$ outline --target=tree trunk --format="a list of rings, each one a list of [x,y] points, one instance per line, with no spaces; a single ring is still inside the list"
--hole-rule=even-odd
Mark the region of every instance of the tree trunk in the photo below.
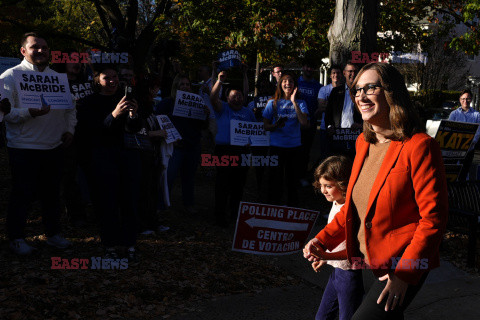
[[[336,6],[334,20],[328,31],[328,37],[330,44],[330,55],[329,53],[330,64],[344,65],[347,61],[352,59],[351,51],[360,51],[363,53],[371,53],[376,51],[376,41],[378,25],[378,17],[379,13],[378,6],[378,1],[374,0],[336,0]]]

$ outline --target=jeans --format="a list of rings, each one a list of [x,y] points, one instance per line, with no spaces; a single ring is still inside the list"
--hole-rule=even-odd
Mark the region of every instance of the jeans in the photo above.
[[[269,204],[280,204],[283,196],[283,190],[284,184],[286,181],[287,193],[287,206],[297,207],[299,203],[298,193],[299,185],[299,176],[301,161],[299,158],[301,147],[288,148],[272,147],[270,149],[270,156],[278,155],[278,166],[273,166],[269,168],[268,181],[269,188],[268,195]]]
[[[159,223],[157,211],[160,176],[160,165],[156,163],[152,152],[144,151],[140,151],[140,154],[142,170],[140,188],[140,194],[138,210],[138,231],[142,232],[146,230],[154,230],[158,227]]]
[[[362,301],[364,293],[362,270],[344,270],[339,268],[335,268],[331,274],[327,285],[323,294],[322,300],[315,318],[317,320],[325,320],[336,319],[337,311],[339,316],[339,320],[350,320]]]
[[[215,194],[215,215],[217,222],[221,222],[225,220],[228,201],[229,199],[230,217],[235,218],[238,211],[240,201],[241,201],[249,167],[247,166],[241,166],[242,154],[247,154],[247,149],[240,146],[218,145],[215,148],[215,155],[220,158],[225,155],[232,156],[238,156],[238,166],[233,166],[229,165],[225,166],[217,166],[216,169]]]
[[[26,225],[27,216],[27,212],[33,200],[36,198],[40,201],[42,210],[42,221],[45,227],[45,232],[48,237],[58,234],[60,231],[60,219],[61,215],[60,198],[60,188],[62,176],[63,160],[63,149],[60,147],[50,150],[40,150],[8,148],[9,157],[12,177],[12,188],[8,207],[6,225],[9,240],[25,238],[24,230]]]
[[[106,247],[119,246],[134,246],[136,242],[139,193],[140,188],[141,166],[139,154],[139,150],[130,150],[111,146],[109,147],[98,147],[93,150],[92,169],[95,178],[95,197],[98,207],[96,211],[100,214],[100,233],[102,242]]]
[[[194,185],[195,175],[200,159],[200,145],[194,145],[196,146],[182,147],[175,147],[173,154],[168,163],[167,176],[167,181],[170,193],[171,193],[175,180],[179,171],[180,171],[182,191],[182,200],[184,206],[193,206],[195,202],[194,195]]]

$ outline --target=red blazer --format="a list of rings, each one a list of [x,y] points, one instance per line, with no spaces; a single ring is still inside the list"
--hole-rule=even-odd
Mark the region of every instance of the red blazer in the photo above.
[[[426,134],[414,134],[411,139],[391,142],[370,193],[364,225],[367,254],[375,276],[380,277],[394,269],[394,274],[404,281],[413,284],[417,283],[425,271],[439,266],[439,248],[446,225],[448,214],[448,198],[445,173],[441,152],[438,143]],[[357,234],[353,229],[353,222],[358,219],[352,209],[352,191],[362,167],[370,145],[361,133],[356,142],[356,154],[346,194],[346,203],[335,217],[316,237],[330,251],[346,239],[347,243],[347,257],[353,264],[359,252]]]

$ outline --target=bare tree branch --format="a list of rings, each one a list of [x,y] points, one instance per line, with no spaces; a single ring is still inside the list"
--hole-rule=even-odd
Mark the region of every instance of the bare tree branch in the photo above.
[[[452,16],[456,21],[462,23],[469,28],[471,28],[473,25],[467,21],[464,21],[464,20],[463,16],[459,14],[454,11],[449,10],[441,8],[438,8],[437,10],[442,13]]]
[[[127,10],[127,15],[126,13],[127,18],[126,33],[131,40],[135,39],[135,34],[138,15],[138,1],[136,0],[129,0],[129,2]]]
[[[119,32],[123,32],[125,29],[124,18],[120,9],[117,2],[114,0],[95,0],[104,11],[107,15],[112,25],[112,27],[116,28]]]
[[[112,34],[111,33],[111,31],[109,25],[102,7],[101,8],[99,1],[97,0],[92,1],[94,2],[96,8],[101,21],[104,28],[108,35]]]

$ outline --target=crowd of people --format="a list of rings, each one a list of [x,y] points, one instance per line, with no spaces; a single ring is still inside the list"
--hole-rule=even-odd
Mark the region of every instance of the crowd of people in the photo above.
[[[5,96],[0,103],[6,128],[7,147],[12,175],[12,186],[6,221],[10,248],[15,254],[26,255],[36,250],[24,240],[29,204],[36,199],[40,200],[47,244],[63,250],[72,245],[61,232],[62,202],[72,224],[77,227],[85,226],[86,203],[92,203],[100,228],[100,235],[106,258],[118,259],[120,247],[124,248],[129,261],[137,261],[136,242],[139,234],[147,235],[168,230],[161,222],[161,212],[170,205],[170,195],[178,176],[181,184],[183,210],[192,215],[199,213],[195,203],[195,177],[202,153],[211,152],[220,159],[240,159],[247,154],[278,157],[275,166],[254,168],[258,192],[266,185],[266,203],[300,207],[299,187],[313,185],[333,204],[326,227],[305,246],[304,254],[316,271],[334,254],[336,261],[327,262],[334,267],[316,318],[329,319],[338,311],[341,319],[399,319],[422,285],[429,271],[438,265],[438,250],[446,222],[447,199],[445,173],[438,144],[427,135],[411,101],[401,74],[390,64],[372,63],[361,68],[353,63],[329,68],[331,83],[324,86],[314,79],[315,63],[304,61],[300,78],[277,64],[257,79],[255,97],[250,97],[246,65],[242,65],[243,88],[228,85],[228,70],[217,71],[218,65],[199,67],[196,88],[189,73],[180,72],[174,76],[170,91],[159,98],[162,81],[161,75],[134,72],[129,65],[62,63],[49,66],[49,47],[44,36],[34,32],[25,34],[21,42],[22,63],[2,73]],[[21,108],[14,76],[15,70],[40,72],[46,74],[66,73],[74,102],[70,109],[54,109],[44,103],[35,108]],[[226,227],[236,215],[243,196],[249,166],[216,165],[214,215],[216,225]],[[270,133],[270,146],[259,147],[231,145],[231,119],[259,123]],[[203,99],[205,120],[179,116],[174,112],[177,91],[199,94]],[[480,122],[479,113],[468,108],[473,94],[467,90],[460,97],[461,108],[453,112],[450,118],[455,121]],[[364,289],[356,257],[370,266],[382,265],[387,268],[371,268],[378,280],[363,299]],[[412,260],[428,259],[427,269],[392,268],[392,258]],[[167,132],[157,119],[156,115],[167,115],[182,139],[167,144]],[[333,141],[337,129],[363,130],[357,141]],[[319,139],[321,155],[313,167],[310,155],[314,139]]]

